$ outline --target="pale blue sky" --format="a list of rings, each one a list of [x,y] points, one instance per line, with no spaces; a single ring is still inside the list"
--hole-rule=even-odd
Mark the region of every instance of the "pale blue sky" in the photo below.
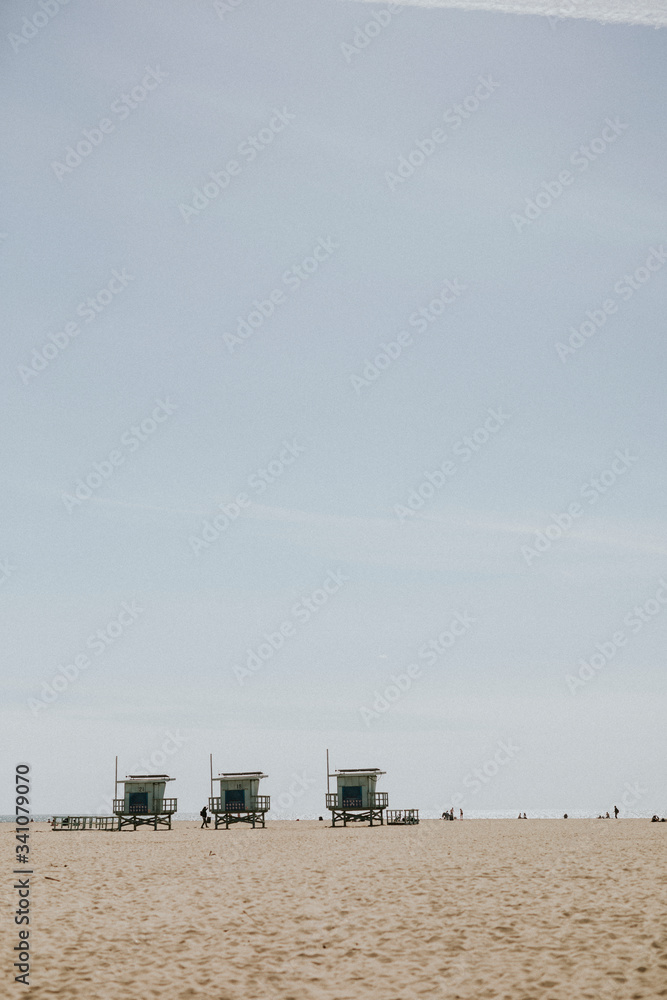
[[[279,796],[303,770],[313,781],[288,813],[322,813],[326,746],[335,766],[381,766],[391,804],[442,811],[473,769],[494,756],[498,740],[513,740],[522,750],[479,793],[463,790],[466,810],[606,810],[632,781],[647,789],[635,812],[665,812],[664,662],[666,607],[632,633],[625,616],[655,596],[666,570],[664,441],[665,265],[629,297],[613,286],[667,248],[665,200],[665,35],[652,28],[407,6],[351,57],[342,50],[384,5],[309,0],[249,1],[218,15],[213,3],[142,3],[70,3],[15,52],[8,38],[36,8],[23,2],[5,6],[2,105],[9,124],[1,246],[5,319],[0,368],[4,495],[0,553],[12,569],[0,585],[6,692],[1,715],[10,757],[33,763],[37,811],[94,811],[108,792],[115,753],[124,772],[161,747],[167,730],[189,735],[168,763],[182,808],[198,810],[206,792],[209,751],[221,769],[268,771],[267,793]],[[50,706],[31,713],[28,703],[132,600],[142,611]],[[207,550],[194,555],[189,538],[241,491],[253,501]],[[239,685],[233,669],[288,619],[295,631],[262,669]],[[569,531],[529,566],[521,549],[576,501],[583,509]],[[567,168],[574,182],[519,234],[511,216]],[[231,354],[223,337],[277,288],[286,296],[258,330]],[[572,695],[565,680],[619,629],[629,636],[610,662]],[[241,165],[227,187],[187,223],[178,208],[233,158]],[[413,661],[424,668],[409,690],[367,726],[360,713]],[[405,330],[414,340],[374,383],[356,390],[351,377]],[[438,127],[447,140],[394,191],[384,176]],[[555,348],[610,298],[619,309],[563,364]],[[432,667],[417,652],[458,614],[477,620]],[[122,460],[91,497],[69,512],[62,498],[116,449]],[[52,165],[105,117],[114,125],[87,157],[59,180]],[[407,521],[394,512],[448,458],[454,475]],[[408,318],[440,294],[448,278],[466,288],[422,334]],[[34,376],[20,373],[49,339],[76,320],[81,332]],[[237,147],[286,109],[294,117],[250,163]],[[582,488],[613,462],[618,449],[633,460],[594,504],[582,498]],[[278,458],[286,440],[303,451],[261,495],[248,478]],[[482,76],[498,85],[458,129],[443,122],[444,113],[474,94]],[[132,278],[89,324],[76,308],[109,284],[114,270]],[[306,623],[292,610],[333,572],[346,579]],[[508,417],[468,462],[455,447],[500,408]],[[323,240],[338,244],[297,289],[282,278]],[[570,157],[608,131],[606,119],[626,125],[583,172]],[[165,77],[125,116],[114,102],[141,84],[149,68]],[[166,399],[175,409],[140,442],[130,430]]]

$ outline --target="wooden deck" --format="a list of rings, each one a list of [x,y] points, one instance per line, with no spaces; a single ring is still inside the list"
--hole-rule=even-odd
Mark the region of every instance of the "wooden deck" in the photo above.
[[[172,816],[177,810],[177,798],[165,798],[160,803],[158,809],[149,812],[147,806],[138,806],[130,807],[126,812],[124,799],[114,800],[113,810],[118,818],[118,829],[131,828],[136,830],[138,826],[152,826],[156,831],[159,825],[171,830]]]
[[[336,826],[337,822],[342,822],[344,827],[349,823],[358,822],[369,822],[371,827],[376,823],[384,826],[384,811],[388,805],[388,792],[376,792],[371,795],[369,805],[364,806],[361,799],[354,799],[348,798],[339,800],[338,793],[326,793],[326,808],[332,812],[332,827]]]
[[[224,797],[215,797],[209,798],[209,811],[215,818],[215,830],[224,825],[227,830],[231,824],[240,823],[246,823],[251,825],[254,830],[258,824],[265,829],[265,814],[270,808],[270,796],[251,796],[247,805],[238,803],[225,803]]]

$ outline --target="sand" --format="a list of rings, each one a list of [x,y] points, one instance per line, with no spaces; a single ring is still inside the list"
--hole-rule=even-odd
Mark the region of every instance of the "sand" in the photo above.
[[[52,832],[45,823],[31,826],[34,868],[31,930],[34,953],[30,989],[13,984],[3,995],[90,1000],[207,998],[211,1000],[416,1000],[420,997],[519,1000],[636,1000],[667,996],[667,825],[640,820],[474,820],[459,822],[426,821],[413,828],[329,828],[329,822],[272,822],[262,829],[200,830],[195,822],[177,822],[171,831]],[[13,854],[13,825],[1,824],[3,857]]]

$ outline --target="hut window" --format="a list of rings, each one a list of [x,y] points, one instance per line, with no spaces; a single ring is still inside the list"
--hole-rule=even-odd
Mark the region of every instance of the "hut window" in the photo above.
[[[130,792],[129,797],[129,810],[136,813],[147,812],[148,806],[148,794],[145,792]]]

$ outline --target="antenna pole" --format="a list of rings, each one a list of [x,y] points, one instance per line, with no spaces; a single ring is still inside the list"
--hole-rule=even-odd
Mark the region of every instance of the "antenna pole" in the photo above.
[[[117,779],[118,771],[118,757],[116,754],[115,761],[115,776],[114,795],[114,799],[117,799],[117,791],[118,777]]]
[[[211,798],[213,798],[213,770],[212,757],[212,753],[208,756],[210,756],[210,790]]]
[[[327,766],[327,794],[329,794],[330,788],[329,780],[330,776],[329,771],[329,751],[327,748],[326,752]]]

